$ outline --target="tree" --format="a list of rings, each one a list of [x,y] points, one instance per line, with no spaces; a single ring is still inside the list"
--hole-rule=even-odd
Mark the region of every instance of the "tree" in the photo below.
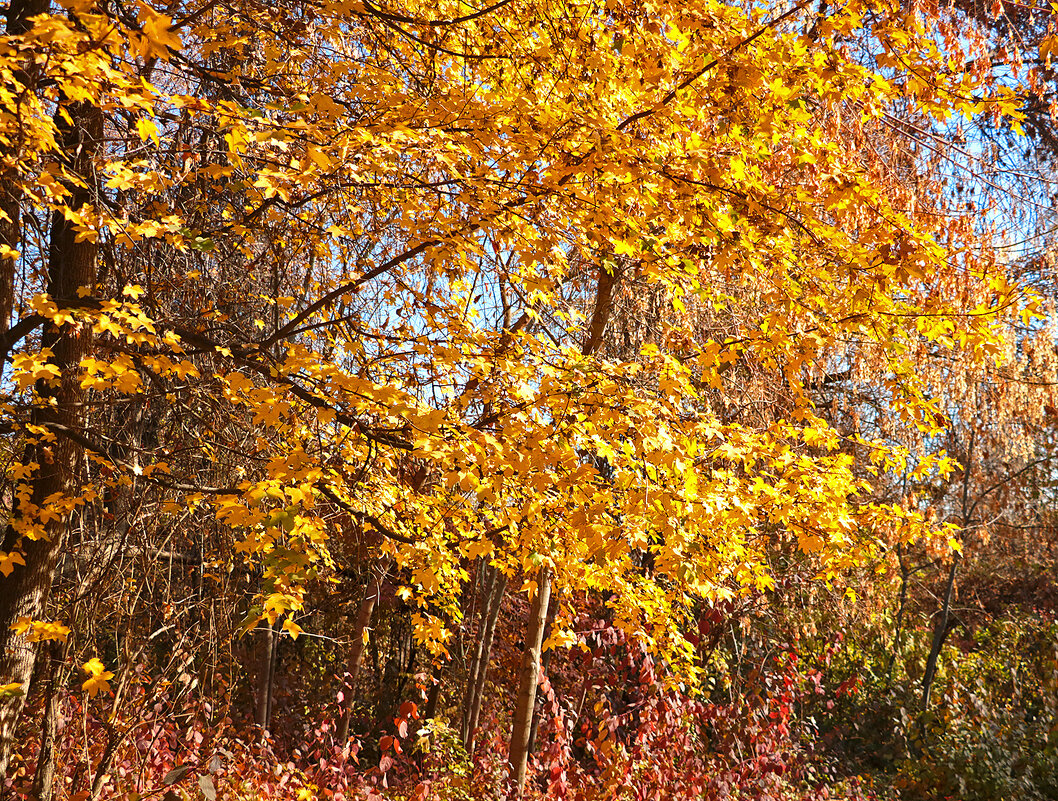
[[[815,407],[816,392],[848,363],[877,383],[905,426],[940,429],[937,404],[916,376],[919,351],[956,352],[971,365],[996,356],[1006,315],[1031,308],[1000,264],[975,260],[979,234],[933,212],[907,208],[902,168],[863,154],[892,107],[911,103],[924,116],[1017,112],[1017,100],[988,72],[947,70],[934,38],[957,29],[940,15],[919,26],[886,1],[831,7],[742,8],[718,3],[500,3],[469,13],[462,4],[288,3],[204,2],[130,7],[77,0],[50,17],[16,13],[3,50],[5,197],[21,221],[19,254],[0,253],[25,276],[4,341],[13,363],[7,411],[12,506],[2,559],[0,680],[6,687],[0,760],[7,760],[37,641],[50,632],[42,604],[74,509],[104,520],[108,493],[147,492],[152,505],[132,522],[156,534],[191,515],[209,534],[209,562],[260,570],[242,628],[277,627],[297,638],[308,584],[333,569],[332,538],[352,522],[377,536],[414,612],[416,636],[435,658],[444,658],[469,560],[486,558],[522,591],[543,575],[566,597],[606,592],[615,622],[690,679],[695,658],[681,626],[698,604],[769,588],[772,549],[800,549],[830,578],[891,540],[909,540],[931,529],[920,510],[870,502],[870,471],[904,458],[888,443],[859,439],[849,449]],[[608,352],[603,335],[633,285],[655,298],[665,315]],[[149,411],[136,437],[88,407],[136,402]],[[569,642],[569,612],[557,619],[552,642]]]

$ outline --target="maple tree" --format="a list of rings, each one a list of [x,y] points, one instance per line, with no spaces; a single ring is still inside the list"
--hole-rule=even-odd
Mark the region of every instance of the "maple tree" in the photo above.
[[[479,567],[501,572],[511,592],[538,596],[511,764],[527,754],[549,590],[558,599],[545,650],[573,644],[577,600],[605,592],[614,624],[669,666],[673,685],[702,671],[685,631],[701,607],[772,588],[775,555],[798,551],[828,582],[891,545],[936,533],[925,508],[871,496],[886,474],[906,468],[912,448],[945,429],[947,411],[925,357],[975,370],[1010,359],[1012,321],[1044,313],[995,254],[971,212],[954,214],[942,186],[904,149],[894,109],[934,120],[1020,115],[1021,94],[987,67],[986,40],[960,35],[960,17],[877,0],[830,7],[668,2],[500,2],[475,10],[461,3],[284,2],[112,3],[70,0],[54,8],[31,1],[11,3],[0,66],[4,87],[0,309],[6,359],[4,456],[10,509],[0,560],[0,769],[7,763],[41,642],[81,636],[48,612],[49,594],[68,554],[115,560],[133,546],[148,564],[201,527],[192,562],[221,598],[238,582],[254,599],[229,612],[267,641],[257,721],[267,729],[278,630],[298,639],[310,588],[343,567],[341,541],[356,538],[360,575],[390,564],[421,648],[443,664],[463,615],[462,594]],[[841,427],[821,404],[842,376],[875,392],[872,422],[882,435]],[[86,654],[84,692],[96,695],[134,668]],[[348,668],[354,684],[376,596],[367,591]],[[944,453],[923,453],[917,475],[949,474],[956,465]],[[462,739],[473,741],[474,702],[468,704]]]

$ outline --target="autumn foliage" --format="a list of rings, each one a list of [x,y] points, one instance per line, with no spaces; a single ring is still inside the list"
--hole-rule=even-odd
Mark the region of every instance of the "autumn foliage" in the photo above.
[[[432,2],[202,0],[176,3],[12,0],[0,52],[0,453],[5,527],[0,567],[0,797],[87,798],[760,798],[985,797],[999,787],[1048,798],[1055,752],[1053,580],[1002,594],[986,577],[1053,567],[1054,316],[1052,182],[1054,8],[876,0],[758,4],[664,0]],[[1018,691],[1004,707],[1002,640],[1031,643],[1016,664],[1044,701]],[[1031,742],[1035,762],[1002,761]],[[986,744],[973,729],[980,718],[999,734]]]

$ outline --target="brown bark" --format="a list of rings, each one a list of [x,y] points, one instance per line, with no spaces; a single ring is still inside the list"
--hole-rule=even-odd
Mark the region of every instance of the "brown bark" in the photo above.
[[[50,4],[49,0],[15,0],[10,5],[6,14],[7,24],[7,32],[12,35],[21,35],[28,31],[30,18],[48,11]]]
[[[893,670],[901,642],[903,621],[905,610],[909,580],[912,571],[905,559],[902,544],[897,544],[896,551],[901,574],[898,602],[898,609],[895,624],[895,628],[886,674],[886,688],[891,687]]]
[[[66,533],[65,517],[47,522],[44,537],[24,540],[14,525],[8,525],[3,538],[3,551],[20,551],[26,563],[0,582],[0,683],[18,682],[27,689],[34,672],[38,648],[10,628],[20,617],[41,618]],[[60,369],[60,378],[53,383],[43,378],[34,387],[40,399],[31,416],[35,425],[55,431],[79,431],[82,424],[81,388],[76,374],[80,361],[88,354],[91,343],[90,327],[70,324],[59,328],[48,325],[41,334],[41,346],[51,351],[50,363]],[[77,231],[60,210],[52,216],[48,260],[48,294],[58,299],[75,299],[79,288],[94,288],[97,247],[90,239],[77,240]],[[40,467],[27,480],[32,507],[42,509],[56,498],[78,495],[82,451],[72,440],[60,433],[54,442],[30,441],[23,457],[23,464],[37,463]],[[93,160],[102,136],[102,116],[99,108],[83,102],[66,105],[71,123],[58,115],[57,123],[67,168],[82,178],[84,185],[69,184],[68,204],[74,211],[92,202]],[[0,703],[0,776],[5,772],[14,745],[15,729],[24,704],[25,694]],[[24,513],[17,506],[10,517],[15,523]]]
[[[257,692],[255,708],[255,723],[262,730],[262,737],[269,728],[273,704],[274,676],[278,642],[278,632],[274,626],[265,622],[258,629],[262,634],[261,641],[258,646]]]
[[[365,650],[365,634],[369,628],[381,593],[382,575],[373,578],[366,589],[365,595],[361,602],[352,633],[352,640],[347,656],[346,673],[343,689],[343,697],[340,703],[341,716],[337,732],[337,742],[344,743],[348,740],[353,708],[353,699],[357,681],[363,662]]]
[[[537,578],[538,588],[531,606],[525,641],[525,647],[520,672],[520,681],[509,751],[510,777],[515,787],[517,796],[521,794],[526,778],[528,755],[528,743],[540,673],[540,660],[543,637],[550,597],[551,575],[547,568],[541,568]]]
[[[481,585],[480,597],[472,602],[467,618],[468,622],[473,622],[475,602],[480,608],[476,611],[479,618],[473,652],[466,670],[465,687],[462,702],[460,729],[461,739],[465,746],[468,744],[470,713],[474,695],[477,672],[483,652],[485,624],[492,602],[497,575],[484,559],[479,565],[477,584]]]
[[[17,195],[18,191],[14,181],[9,180],[9,176],[2,176],[0,180],[0,244],[17,251],[20,245],[21,235],[21,210]],[[6,333],[9,329],[14,303],[14,280],[17,260],[13,257],[0,256],[0,334]],[[6,354],[0,354],[0,378],[4,371]]]
[[[614,265],[608,267],[604,264],[599,266],[596,296],[593,312],[588,331],[588,335],[582,346],[582,353],[586,355],[594,354],[600,343],[612,310],[613,302],[613,292],[617,282],[618,267]]]
[[[431,676],[431,686],[427,698],[427,702],[422,716],[424,720],[431,720],[436,717],[437,709],[439,702],[444,669],[444,662],[438,662],[435,666]]]
[[[546,642],[551,635],[553,622],[558,610],[559,594],[553,592],[547,611],[542,641]],[[533,752],[541,718],[541,703],[534,704],[534,710],[527,747],[529,755]],[[550,660],[554,651],[550,649],[542,655],[540,665],[540,676],[546,677]]]
[[[943,645],[951,629],[951,603],[960,556],[957,552],[953,557],[946,584],[943,603],[938,616],[922,682],[922,692],[921,701],[923,709],[928,709],[933,681],[935,677],[939,658]],[[962,480],[962,532],[968,531],[974,510],[987,493],[983,494],[971,506],[970,501],[970,487],[975,441],[975,431],[971,430],[966,448],[965,464]],[[993,486],[999,487],[1002,482]]]
[[[41,687],[45,705],[45,711],[41,734],[41,741],[32,788],[33,796],[39,801],[52,801],[54,797],[55,759],[55,747],[60,698],[59,692],[62,682],[60,675],[64,673],[62,667],[67,649],[56,641],[48,642],[46,675]]]
[[[486,681],[497,619],[501,608],[507,581],[506,575],[496,569],[488,604],[482,609],[483,627],[479,641],[481,648],[475,663],[475,670],[472,683],[468,688],[469,697],[466,704],[466,724],[464,742],[468,754],[473,752],[484,695],[484,689]]]
[[[946,639],[951,630],[951,618],[950,614],[953,591],[959,559],[957,553],[952,561],[946,585],[944,600],[938,617],[922,682],[922,705],[924,710],[929,707],[932,684],[936,674],[937,666],[941,650]]]

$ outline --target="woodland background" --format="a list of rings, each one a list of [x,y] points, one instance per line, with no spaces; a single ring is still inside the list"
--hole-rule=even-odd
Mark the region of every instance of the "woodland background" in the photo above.
[[[0,48],[0,358],[0,796],[42,799],[727,799],[1058,799],[1058,496],[1055,308],[1056,6],[1034,0],[873,0],[723,3],[712,0],[502,0],[492,3],[350,0],[11,0]]]

